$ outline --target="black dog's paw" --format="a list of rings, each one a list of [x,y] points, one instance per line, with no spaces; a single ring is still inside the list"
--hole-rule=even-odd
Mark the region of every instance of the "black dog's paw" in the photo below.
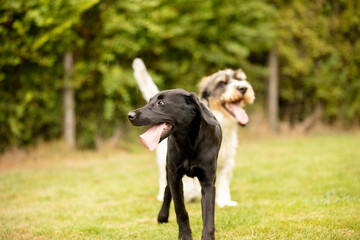
[[[168,214],[163,214],[160,212],[158,216],[158,220],[157,218],[159,224],[166,223],[168,222]]]
[[[191,237],[191,233],[190,236],[187,232],[186,234],[179,234],[179,240],[193,240],[192,235]]]

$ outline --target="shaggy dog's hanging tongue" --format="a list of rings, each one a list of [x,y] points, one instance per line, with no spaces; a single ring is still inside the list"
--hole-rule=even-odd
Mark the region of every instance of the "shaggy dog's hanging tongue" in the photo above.
[[[230,109],[234,116],[237,120],[237,121],[243,125],[247,124],[249,120],[249,118],[247,114],[243,108],[238,104],[232,103],[231,103],[227,105],[231,108]]]
[[[155,150],[158,145],[162,134],[165,129],[166,129],[167,123],[163,123],[155,125],[154,125],[144,133],[141,135],[140,136],[141,139],[145,146],[151,151]]]

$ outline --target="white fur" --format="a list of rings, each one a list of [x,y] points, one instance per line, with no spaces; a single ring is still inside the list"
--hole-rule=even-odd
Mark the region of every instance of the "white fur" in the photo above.
[[[238,138],[237,134],[238,122],[232,117],[228,114],[224,114],[222,111],[212,110],[213,114],[215,115],[221,126],[223,135],[221,147],[219,152],[217,170],[217,187],[216,202],[219,207],[230,206],[236,206],[237,202],[231,200],[230,187],[230,182],[235,164],[236,149],[238,145]],[[231,100],[237,92],[239,87],[245,87],[248,89],[247,94],[249,94],[249,104],[253,102],[255,98],[253,90],[250,84],[246,81],[246,77],[245,73],[241,72],[239,77],[243,80],[239,81],[234,79],[230,79],[225,92],[224,93],[221,98],[227,101]],[[231,69],[229,73],[229,75],[232,75]],[[228,69],[223,72],[229,71]],[[244,105],[243,101],[241,104]]]
[[[226,115],[219,111],[212,111],[216,117],[220,124],[222,128],[222,133],[224,137],[222,138],[222,142],[218,157],[217,168],[217,181],[216,188],[217,186],[216,199],[216,203],[219,207],[230,206],[236,206],[237,202],[231,200],[230,189],[230,181],[232,177],[232,173],[235,165],[235,161],[234,158],[236,153],[236,149],[238,144],[237,133],[237,129],[238,123]]]

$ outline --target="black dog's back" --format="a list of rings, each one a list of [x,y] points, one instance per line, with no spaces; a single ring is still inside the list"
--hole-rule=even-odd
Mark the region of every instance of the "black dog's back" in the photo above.
[[[160,92],[150,99],[149,103],[145,106],[129,113],[129,119],[133,125],[150,125],[165,129],[152,132],[159,132],[155,139],[161,140],[168,137],[168,149],[166,166],[167,178],[167,186],[165,191],[163,204],[158,216],[159,223],[168,222],[169,210],[171,198],[173,198],[179,230],[179,239],[192,239],[188,216],[184,203],[182,182],[181,180],[184,174],[193,177],[198,176],[202,189],[203,235],[203,239],[214,239],[214,231],[215,185],[216,165],[217,157],[221,142],[221,129],[219,124],[214,116],[205,104],[204,105],[194,93],[189,93],[182,89],[170,90]]]

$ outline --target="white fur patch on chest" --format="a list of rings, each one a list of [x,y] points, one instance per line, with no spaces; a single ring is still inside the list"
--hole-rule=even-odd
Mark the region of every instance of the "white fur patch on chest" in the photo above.
[[[214,115],[215,115],[221,126],[222,130],[222,142],[218,158],[218,165],[220,166],[226,163],[229,159],[233,159],[236,153],[236,148],[238,144],[237,133],[238,124],[235,120],[219,111],[212,111]]]

